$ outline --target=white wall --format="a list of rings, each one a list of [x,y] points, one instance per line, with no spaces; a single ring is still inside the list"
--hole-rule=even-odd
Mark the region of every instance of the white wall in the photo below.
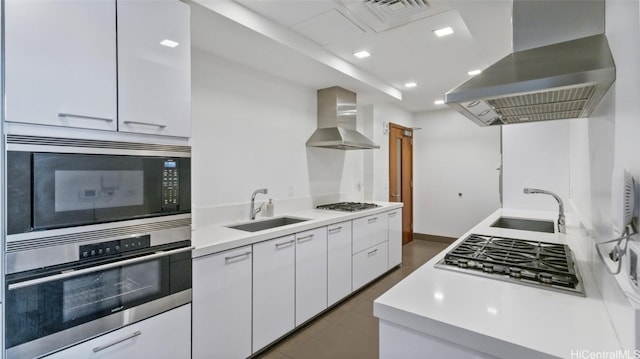
[[[500,127],[479,127],[455,111],[448,110],[418,113],[415,117],[415,126],[423,129],[414,132],[414,231],[419,233],[457,238],[490,214],[500,207],[499,196],[499,173],[497,169],[500,165]]]
[[[363,114],[362,119],[363,127],[362,132],[380,146],[380,149],[364,152],[364,167],[365,179],[364,183],[365,193],[365,199],[377,201],[388,201],[389,165],[389,135],[384,133],[384,123],[393,123],[407,127],[413,127],[413,114],[399,107],[392,104],[381,104],[377,105],[371,105],[363,107],[359,112]]]
[[[637,0],[606,0],[606,32],[616,65],[616,81],[594,113],[587,121],[573,121],[571,125],[571,182],[573,201],[586,227],[592,227],[593,242],[599,242],[613,237],[611,201],[612,195],[612,174],[626,168],[635,178],[640,178],[640,123],[638,115],[640,92],[640,6]],[[619,338],[625,348],[640,348],[640,322],[623,290],[631,291],[624,273],[615,277],[607,273],[597,256],[593,252],[591,269],[594,274]],[[594,248],[591,242],[588,248]],[[633,300],[637,303],[640,297]]]
[[[319,198],[339,199],[340,195],[361,198],[362,193],[358,191],[358,184],[362,182],[362,152],[312,148],[306,148],[305,143],[316,127],[316,89],[304,87],[194,49],[192,54],[193,186],[193,200],[196,226],[219,222],[248,219],[248,204],[252,191],[265,187],[269,189],[269,195],[258,195],[259,203],[269,198],[274,198],[276,212],[310,206]]]
[[[511,209],[525,209],[558,211],[558,204],[551,196],[536,194],[523,194],[523,188],[530,187],[552,191],[561,197],[566,204],[569,200],[569,121],[547,121],[503,126],[502,130],[503,152],[503,207]],[[565,211],[570,211],[567,205]]]

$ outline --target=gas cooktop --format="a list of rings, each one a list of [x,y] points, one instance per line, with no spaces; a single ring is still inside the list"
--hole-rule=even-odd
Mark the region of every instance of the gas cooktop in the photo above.
[[[435,267],[463,272],[516,283],[578,295],[585,296],[583,284],[573,257],[573,253],[567,245],[476,234],[471,234],[445,255],[443,259],[436,263]]]
[[[351,212],[365,210],[380,207],[379,205],[373,203],[355,202],[338,202],[340,203],[335,203],[317,206],[316,208],[321,209],[342,211]]]

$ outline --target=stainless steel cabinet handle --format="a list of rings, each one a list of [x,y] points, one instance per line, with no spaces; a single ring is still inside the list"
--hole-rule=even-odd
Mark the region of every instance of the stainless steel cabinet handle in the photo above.
[[[143,333],[140,331],[135,331],[135,332],[127,336],[120,339],[118,339],[111,343],[93,348],[93,352],[97,353],[98,352],[118,344],[123,342],[134,338],[141,335]]]
[[[398,194],[391,194],[392,197],[398,198],[402,197]]]
[[[341,226],[338,227],[329,229],[329,233],[336,233],[342,230],[343,227]]]
[[[315,234],[311,234],[303,237],[296,238],[299,240],[297,241],[305,241],[313,239],[314,235]]]
[[[294,240],[290,240],[290,241],[275,244],[276,247],[278,248],[282,246],[289,245],[294,243]]]
[[[378,217],[376,217],[368,219],[368,223],[373,223],[377,221]]]
[[[379,249],[375,249],[367,253],[368,255],[369,256],[374,255],[378,250]]]
[[[392,212],[387,215],[390,217],[395,217],[397,214],[397,212]]]
[[[65,272],[55,275],[30,280],[9,285],[7,290],[12,290],[39,284],[58,280],[80,275],[96,272],[108,269],[136,263],[159,258],[175,254],[193,250],[195,247],[192,246],[163,252],[157,252],[153,254],[121,261],[109,263],[103,265]]]
[[[165,128],[167,125],[154,123],[135,121],[123,121],[124,124],[136,124],[141,125],[152,126],[161,128]]]
[[[114,119],[91,116],[81,115],[66,113],[58,113],[58,117],[64,118],[69,117],[77,118],[82,119],[95,120],[109,122],[109,123],[114,121]]]
[[[249,251],[244,253],[232,256],[226,257],[225,258],[226,262],[227,261],[238,258],[250,255],[252,252]]]

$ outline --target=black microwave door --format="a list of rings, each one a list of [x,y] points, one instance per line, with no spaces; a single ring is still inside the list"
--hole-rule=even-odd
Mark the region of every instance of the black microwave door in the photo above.
[[[121,220],[147,216],[160,213],[162,209],[160,192],[162,163],[158,158],[126,156],[71,154],[35,153],[33,157],[33,229],[46,229]]]

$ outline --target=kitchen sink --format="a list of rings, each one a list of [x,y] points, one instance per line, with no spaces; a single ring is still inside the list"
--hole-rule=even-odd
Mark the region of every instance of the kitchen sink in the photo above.
[[[272,218],[274,219],[263,220],[230,226],[227,226],[227,228],[237,229],[242,231],[255,232],[268,229],[284,226],[301,222],[308,221],[308,219],[301,218],[287,217]]]
[[[517,218],[505,217],[501,217],[493,223],[490,227],[497,227],[501,228],[531,231],[550,233],[554,233],[554,221],[536,220]]]

